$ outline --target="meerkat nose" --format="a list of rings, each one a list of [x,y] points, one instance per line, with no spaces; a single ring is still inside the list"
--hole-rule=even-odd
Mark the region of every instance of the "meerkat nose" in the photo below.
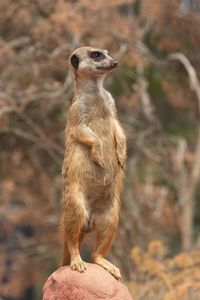
[[[113,67],[117,67],[118,66],[118,62],[117,61],[113,61],[112,64]]]

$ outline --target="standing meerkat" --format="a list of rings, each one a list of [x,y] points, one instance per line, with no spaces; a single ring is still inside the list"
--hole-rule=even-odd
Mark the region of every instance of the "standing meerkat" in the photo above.
[[[105,254],[110,248],[116,232],[118,223],[120,207],[120,195],[124,164],[126,159],[126,138],[117,117],[117,113],[114,100],[109,92],[104,89],[103,82],[107,74],[117,67],[117,62],[109,55],[107,50],[95,49],[91,47],[80,47],[74,51],[70,57],[69,62],[74,74],[74,96],[72,104],[70,108],[66,130],[65,154],[62,171],[64,186],[63,197],[61,203],[61,228],[63,236],[64,248],[62,265],[70,264],[72,269],[80,272],[84,272],[86,268],[85,262],[81,260],[79,248],[85,233],[94,230],[97,236],[96,249],[92,255],[94,262],[103,267],[117,279],[121,278],[120,270],[104,258]]]

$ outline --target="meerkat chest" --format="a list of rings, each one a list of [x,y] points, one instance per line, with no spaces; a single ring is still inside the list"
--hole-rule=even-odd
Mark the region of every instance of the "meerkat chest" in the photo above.
[[[91,122],[102,122],[102,120],[106,120],[105,121],[109,118],[110,118],[111,114],[109,110],[106,106],[101,103],[97,103],[89,109],[88,116],[88,121]]]
[[[111,114],[111,112],[109,106],[104,99],[99,93],[92,98],[88,99],[89,100],[87,104],[87,118],[89,122],[92,121],[102,121],[102,119],[107,120],[105,119],[110,118]]]
[[[89,121],[88,124],[91,129],[97,134],[102,137],[109,138],[109,137],[112,133],[112,118],[110,112],[103,108],[101,110],[93,111],[89,117]]]

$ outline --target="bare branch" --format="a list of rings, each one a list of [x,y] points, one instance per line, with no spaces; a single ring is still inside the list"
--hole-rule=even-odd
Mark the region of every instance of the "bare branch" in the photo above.
[[[25,132],[25,131],[18,128],[16,128],[4,127],[0,129],[0,134],[10,133],[22,138],[31,142],[32,142],[37,145],[38,148],[44,149],[55,162],[59,165],[60,165],[61,161],[61,156],[60,158],[50,146],[42,140],[36,136],[28,132]]]
[[[182,209],[182,222],[181,226],[182,234],[182,240],[183,250],[187,250],[191,249],[192,243],[193,222],[194,210],[194,200],[195,194],[200,177],[200,123],[199,121],[198,128],[197,141],[194,155],[195,157],[190,176],[188,180],[187,186],[181,194],[183,198]],[[198,103],[199,113],[200,115],[200,83],[194,68],[190,62],[184,54],[180,53],[174,53],[169,56],[168,60],[177,60],[181,62],[185,68],[188,74],[190,82],[190,86],[192,90],[196,92]],[[179,188],[182,189],[182,187]]]
[[[145,115],[150,122],[154,122],[157,121],[154,114],[154,110],[152,105],[148,91],[148,83],[144,75],[144,70],[142,67],[138,67],[140,68],[137,68],[137,85],[136,83],[133,87],[134,89],[139,91],[141,98],[143,110]]]
[[[200,115],[200,83],[195,70],[194,68],[188,59],[184,54],[180,53],[174,53],[168,56],[169,61],[170,60],[176,60],[180,61],[185,68],[189,76],[190,84],[191,89],[196,93],[198,101],[199,113]]]
[[[187,172],[184,161],[185,159],[185,154],[187,147],[187,143],[185,139],[183,138],[181,138],[178,142],[178,146],[176,158],[177,165],[179,172],[179,192],[178,196],[179,198],[178,200],[181,206],[184,204],[185,191],[187,187],[188,178],[187,173]]]
[[[14,106],[4,106],[6,107],[2,107],[0,110],[0,117],[4,116],[3,115],[15,112],[17,112],[17,108]]]
[[[12,40],[8,43],[8,47],[9,46],[12,48],[23,47],[29,44],[30,44],[31,40],[31,38],[27,36],[23,36]]]

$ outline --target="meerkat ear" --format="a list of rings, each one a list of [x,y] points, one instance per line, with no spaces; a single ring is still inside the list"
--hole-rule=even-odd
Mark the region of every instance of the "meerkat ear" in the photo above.
[[[79,57],[75,54],[73,54],[70,59],[70,61],[72,65],[75,69],[78,69],[79,63]]]

